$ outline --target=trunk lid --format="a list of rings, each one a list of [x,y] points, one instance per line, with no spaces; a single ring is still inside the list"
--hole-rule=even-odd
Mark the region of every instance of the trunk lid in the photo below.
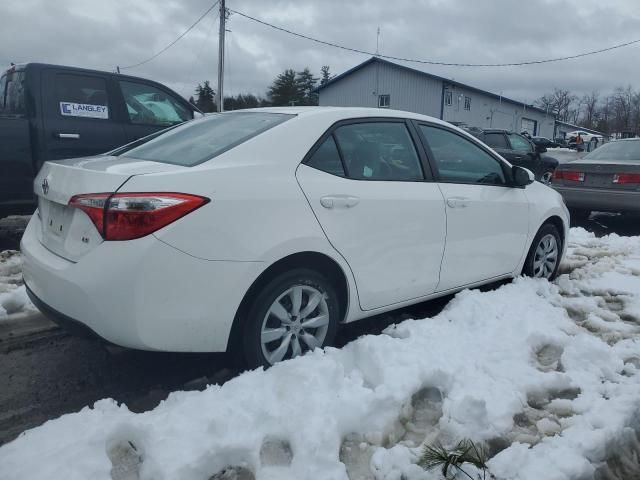
[[[71,261],[75,262],[104,241],[92,221],[85,212],[68,206],[69,200],[76,195],[91,193],[114,193],[132,176],[181,170],[186,167],[135,159],[107,156],[98,156],[45,163],[35,179],[34,190],[38,198],[38,213],[42,229],[38,232],[39,240],[47,249],[60,256]]]
[[[629,161],[623,162],[617,161],[595,160],[583,160],[569,162],[559,165],[558,170],[584,173],[584,182],[578,182],[559,179],[554,179],[553,183],[558,185],[579,187],[634,191],[639,189],[640,185],[631,183],[625,184],[614,183],[614,175],[619,174],[640,174],[640,162],[633,162]]]

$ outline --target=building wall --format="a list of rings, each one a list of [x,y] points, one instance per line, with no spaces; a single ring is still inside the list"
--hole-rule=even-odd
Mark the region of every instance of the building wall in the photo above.
[[[339,106],[378,107],[378,95],[390,95],[390,108],[424,114],[439,118],[441,105],[442,85],[441,81],[425,77],[421,74],[408,71],[384,64],[374,62],[344,77],[338,81],[320,90],[319,95],[319,106]]]
[[[440,118],[442,108],[444,120],[452,122],[461,122],[470,127],[487,128],[502,128],[522,132],[522,117],[537,121],[537,135],[553,137],[554,129],[554,118],[536,110],[528,109],[522,105],[496,99],[488,95],[458,86],[452,88],[452,104],[442,106],[443,98],[443,81],[387,64],[373,62],[320,90],[319,95],[319,106],[345,106],[378,107],[378,95],[389,95],[389,108],[418,113]],[[464,97],[471,98],[471,106],[469,110],[464,110]]]
[[[507,129],[519,133],[526,129],[530,134],[534,135],[530,128],[523,128],[523,118],[537,122],[535,135],[552,137],[554,130],[554,118],[543,113],[520,104],[502,100],[456,85],[457,86],[447,86],[445,92],[445,100],[449,92],[451,92],[451,106],[445,101],[443,119],[450,122],[461,122],[470,127]],[[465,110],[465,97],[470,99],[470,110]]]

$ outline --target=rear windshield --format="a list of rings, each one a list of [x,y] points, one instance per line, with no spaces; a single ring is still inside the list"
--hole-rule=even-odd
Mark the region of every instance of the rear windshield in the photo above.
[[[208,116],[202,119],[195,120],[171,129],[160,135],[147,141],[141,145],[126,151],[121,156],[185,166],[193,166],[208,160],[248,140],[289,119],[295,115],[258,112],[235,112]]]
[[[631,141],[615,141],[606,144],[590,153],[582,158],[590,160],[608,160],[625,162],[623,161],[640,161],[640,141],[636,140]]]
[[[0,114],[20,115],[25,113],[24,71],[8,71],[0,77]]]

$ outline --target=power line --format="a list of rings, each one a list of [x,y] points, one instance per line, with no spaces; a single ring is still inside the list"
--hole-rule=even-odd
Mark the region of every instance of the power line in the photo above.
[[[322,40],[289,30],[285,28],[274,25],[267,22],[232,9],[228,10],[250,20],[280,31],[311,41],[328,46],[352,52],[394,60],[415,63],[446,66],[469,67],[497,67],[518,66],[549,63],[563,61],[597,54],[629,46],[635,44],[640,43],[640,39],[635,40],[615,45],[601,49],[568,56],[541,60],[536,60],[508,63],[489,63],[485,64],[465,63],[443,62],[406,58],[372,53],[367,51],[349,47],[331,42]]]
[[[120,67],[120,69],[129,69],[137,67],[147,63],[151,61],[159,56],[170,48],[174,45],[181,39],[189,33],[197,24],[205,18],[207,14],[211,11],[218,5],[219,1],[218,0],[205,11],[193,24],[173,41],[161,50],[147,59],[138,63],[128,66]]]

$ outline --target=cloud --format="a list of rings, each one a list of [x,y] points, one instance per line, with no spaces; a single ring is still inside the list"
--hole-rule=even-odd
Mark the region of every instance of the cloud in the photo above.
[[[377,27],[381,30],[380,40],[381,54],[451,62],[487,63],[531,60],[569,55],[635,39],[640,18],[640,4],[635,0],[530,0],[526,1],[496,0],[481,2],[473,0],[368,0],[284,1],[226,0],[229,7],[289,29],[322,39],[369,51],[375,51]],[[140,62],[160,50],[180,34],[212,4],[206,0],[133,1],[129,0],[22,0],[0,4],[0,63],[37,61],[108,70]],[[640,78],[640,65],[636,60],[640,46],[634,46],[602,54],[555,64],[497,68],[466,68],[408,65],[508,96],[530,102],[556,87],[566,88],[580,94],[596,89],[604,93]],[[330,65],[332,73],[341,73],[369,57],[324,46],[285,34],[233,14],[228,21],[225,93],[251,92],[263,95],[276,74],[287,68],[302,69],[307,66],[318,75],[322,65]],[[160,81],[188,97],[199,82],[209,79],[215,88],[217,77],[217,13],[215,9],[184,38],[162,55],[147,64],[123,72]]]

